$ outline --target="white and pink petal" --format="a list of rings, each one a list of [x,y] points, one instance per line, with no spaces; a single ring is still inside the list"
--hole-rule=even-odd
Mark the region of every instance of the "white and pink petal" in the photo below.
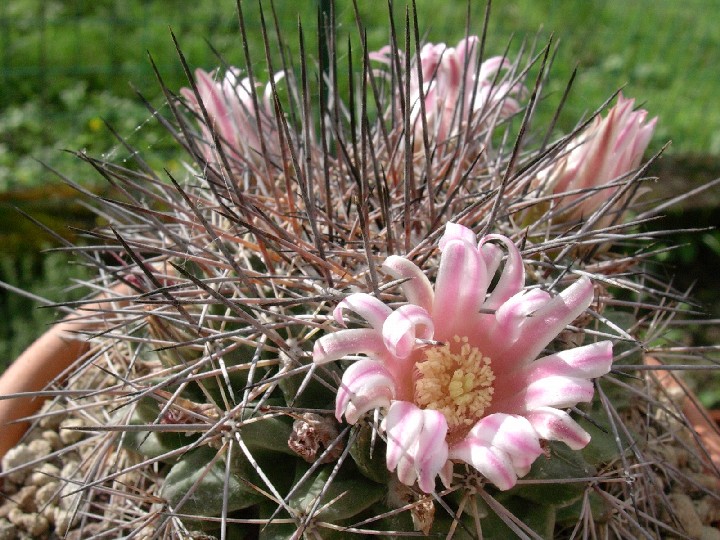
[[[467,437],[476,441],[498,449],[507,454],[510,458],[517,476],[521,477],[528,473],[532,464],[542,452],[538,436],[529,421],[522,416],[499,413],[494,413],[483,418],[474,425]]]
[[[488,284],[488,279],[484,262],[477,248],[465,240],[453,239],[446,244],[441,257],[435,287],[435,298],[433,307],[432,316],[439,339],[449,339],[455,334],[466,335],[468,327],[473,323],[484,300]]]
[[[542,407],[556,407],[561,408],[573,406],[581,402],[591,402],[594,394],[594,385],[592,380],[581,378],[557,376],[549,376],[530,381],[524,394],[524,402],[526,410],[530,411]]]
[[[392,376],[382,363],[373,360],[367,359],[357,361],[348,367],[343,375],[341,384],[337,393],[335,415],[339,422],[344,414],[348,424],[355,424],[362,415],[371,410],[382,407],[388,408],[395,395],[395,383]]]
[[[444,250],[446,245],[453,240],[461,240],[466,242],[471,245],[476,244],[476,234],[470,229],[462,225],[452,222],[447,222],[443,236],[439,239],[438,247],[442,253]]]
[[[343,310],[353,311],[364,319],[376,330],[380,331],[386,318],[392,313],[392,309],[377,298],[367,293],[354,293],[342,300],[337,306],[333,312],[335,320],[342,326],[346,326],[343,316]]]
[[[429,280],[419,267],[407,259],[403,257],[395,255],[388,256],[381,267],[394,278],[405,280],[400,286],[408,302],[424,308],[428,312],[432,312],[433,301],[434,295],[432,286]]]
[[[427,340],[432,339],[434,331],[433,320],[425,309],[413,304],[406,304],[398,308],[389,315],[385,321],[382,330],[385,346],[393,356],[403,359],[408,357],[416,346],[416,339]]]
[[[313,361],[317,364],[322,364],[337,360],[349,355],[365,354],[372,358],[382,358],[388,355],[381,333],[371,329],[347,329],[322,336],[315,342],[313,350]]]
[[[446,440],[448,428],[447,423],[442,413],[432,410],[424,410],[411,403],[403,401],[393,401],[380,427],[385,431],[387,440],[386,463],[389,471],[396,471],[399,480],[406,485],[413,485],[417,479],[420,489],[427,493],[434,492],[436,476],[440,475],[444,482],[449,482],[452,474],[452,465],[448,463],[448,446]]]
[[[529,380],[535,380],[551,376],[560,376],[590,379],[600,377],[608,373],[611,367],[613,359],[612,343],[608,341],[599,342],[562,351],[539,359],[531,363],[527,369]]]
[[[510,457],[504,452],[485,443],[476,438],[467,438],[450,448],[449,457],[454,460],[462,461],[472,466],[498,488],[502,490],[507,490],[513,487],[517,481],[517,476]]]
[[[431,410],[423,410],[423,427],[418,439],[417,452],[415,458],[415,468],[417,472],[419,488],[426,493],[434,492],[436,477],[441,473],[445,473],[448,460],[448,445],[446,439],[448,428],[447,422],[442,412]]]
[[[524,285],[525,277],[524,267],[521,254],[515,245],[507,237],[497,234],[491,234],[483,237],[478,244],[481,250],[486,243],[494,240],[502,242],[506,247],[508,251],[508,257],[503,268],[501,275],[495,287],[483,305],[486,309],[496,309],[513,296],[520,292]]]
[[[542,351],[564,328],[578,317],[592,302],[594,295],[592,282],[587,277],[582,277],[563,291],[534,312],[531,317],[527,317],[522,325],[519,339],[507,350],[507,354],[517,359],[518,364],[525,364],[535,359]]]
[[[413,485],[418,476],[414,466],[415,454],[417,450],[417,444],[423,425],[423,417],[422,410],[412,403],[404,401],[393,401],[381,425],[381,429],[385,432],[387,441],[386,458],[386,464],[389,471],[397,470],[398,480],[407,485]]]
[[[547,440],[554,440],[563,442],[574,450],[579,450],[585,447],[590,441],[590,435],[564,411],[550,407],[541,407],[527,413],[526,417],[540,438]]]

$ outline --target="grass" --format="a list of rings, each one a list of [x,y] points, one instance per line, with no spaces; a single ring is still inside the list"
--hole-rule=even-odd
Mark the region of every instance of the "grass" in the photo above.
[[[173,29],[191,65],[210,69],[220,64],[208,42],[232,65],[245,65],[233,0],[181,2],[187,9],[167,9],[167,1],[126,0],[122,2],[46,2],[42,0],[9,0],[0,9],[0,69],[4,98],[0,113],[0,190],[43,184],[53,178],[32,160],[37,158],[84,178],[70,158],[57,151],[62,148],[85,149],[91,153],[118,152],[117,144],[103,127],[106,119],[143,150],[165,162],[173,160],[165,152],[163,135],[153,128],[130,83],[157,102],[159,91],[147,56],[150,52],[171,89],[187,84],[168,30]],[[520,48],[524,39],[545,41],[552,33],[559,44],[549,91],[557,96],[563,90],[575,65],[579,68],[576,86],[559,124],[565,131],[620,86],[661,119],[650,149],[655,151],[672,138],[671,154],[720,152],[720,108],[709,107],[720,93],[720,80],[714,74],[720,59],[720,29],[707,14],[712,0],[694,0],[681,6],[672,0],[624,2],[619,0],[596,2],[518,0],[493,4],[488,49],[491,54],[501,54],[510,41],[511,54]],[[429,41],[455,43],[466,33],[465,0],[442,2],[417,0],[420,26]],[[316,57],[316,1],[275,0],[280,27],[292,57],[297,58],[297,21],[303,22],[309,51]],[[360,2],[370,44],[377,49],[388,42],[388,19],[385,6]],[[244,2],[255,68],[266,78],[256,3]],[[358,50],[353,10],[350,0],[337,0],[340,33],[352,37]],[[482,25],[482,4],[473,2],[471,32]],[[402,27],[404,3],[395,2],[396,22]],[[551,99],[544,114],[548,119],[557,100]]]

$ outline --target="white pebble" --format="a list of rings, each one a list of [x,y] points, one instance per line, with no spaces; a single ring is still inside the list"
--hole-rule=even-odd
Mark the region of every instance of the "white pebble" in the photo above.
[[[56,466],[49,463],[43,463],[30,475],[30,484],[39,487],[54,481],[56,480],[60,473],[60,469]]]
[[[73,418],[69,418],[62,421],[59,428],[59,433],[61,441],[66,445],[70,445],[80,440],[84,437],[84,433],[75,429],[83,426],[84,424],[83,419]]]

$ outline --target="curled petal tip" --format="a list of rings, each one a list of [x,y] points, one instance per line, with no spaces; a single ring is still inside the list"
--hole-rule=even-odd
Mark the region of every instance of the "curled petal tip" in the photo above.
[[[392,312],[386,319],[382,330],[384,342],[389,352],[398,358],[407,358],[412,352],[416,344],[416,339],[427,340],[433,338],[434,328],[432,319],[425,309],[412,304],[407,304]]]
[[[583,448],[590,442],[591,436],[564,411],[550,407],[542,407],[530,412],[527,417],[533,427],[540,437],[547,440],[555,440],[563,442],[573,450],[579,450]]]
[[[370,359],[357,361],[348,368],[343,376],[341,385],[337,392],[335,415],[339,422],[344,415],[349,424],[355,424],[362,415],[371,410],[382,407],[389,407],[391,402],[395,395],[395,383],[391,375],[382,363]]]
[[[449,241],[456,240],[461,240],[475,245],[476,239],[476,235],[472,230],[462,225],[452,222],[447,222],[446,225],[445,231],[438,244],[439,248],[442,252]]]

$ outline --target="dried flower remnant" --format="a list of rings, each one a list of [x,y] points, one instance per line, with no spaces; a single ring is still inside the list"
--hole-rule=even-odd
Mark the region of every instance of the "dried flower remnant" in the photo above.
[[[424,492],[433,492],[437,475],[450,486],[453,460],[470,464],[500,489],[510,489],[542,452],[540,440],[558,440],[577,450],[588,444],[590,437],[563,409],[592,399],[594,391],[592,379],[608,373],[612,362],[612,345],[608,340],[569,349],[536,359],[561,331],[592,303],[593,284],[584,276],[555,297],[538,288],[525,288],[524,266],[519,251],[508,238],[492,233],[477,242],[473,231],[450,222],[439,244],[441,254],[435,288],[417,265],[400,256],[388,256],[383,267],[393,277],[407,280],[400,286],[409,302],[393,310],[377,298],[365,293],[351,294],[333,312],[338,323],[345,327],[344,310],[353,311],[369,323],[370,328],[345,329],[323,336],[314,344],[314,362],[321,364],[356,354],[366,354],[346,368],[336,399],[336,417],[354,424],[367,412],[380,407],[385,414],[380,427],[387,440],[387,467],[406,485],[417,483]],[[502,250],[493,242],[501,242],[509,252],[494,289],[487,291],[502,260]]]
[[[325,450],[332,447],[331,451],[321,459],[321,463],[326,463],[336,461],[343,451],[343,445],[338,443],[338,433],[335,421],[314,413],[304,413],[294,421],[292,431],[288,443],[289,448],[302,457],[305,461],[312,463],[321,457]]]
[[[416,151],[422,143],[421,96],[423,99],[429,137],[438,143],[443,143],[459,134],[459,129],[470,121],[478,123],[472,126],[476,133],[487,127],[486,122],[497,113],[503,119],[521,110],[517,98],[526,91],[521,84],[509,82],[501,72],[512,67],[505,57],[492,57],[479,64],[478,59],[480,39],[476,36],[469,36],[458,43],[456,47],[449,47],[443,43],[426,43],[421,50],[418,59],[423,80],[421,86],[416,67],[411,68],[410,85],[411,122],[414,126]],[[379,51],[370,54],[370,58],[389,65],[392,61],[392,49],[388,45]]]
[[[600,188],[620,179],[638,167],[656,126],[657,117],[646,122],[647,111],[642,109],[633,110],[635,99],[627,99],[620,93],[617,102],[605,118],[597,116],[589,127],[580,133],[576,139],[569,142],[569,150],[566,155],[538,174],[539,184],[544,192],[560,195],[570,191]],[[619,186],[614,186],[588,193],[582,192],[564,196],[558,201],[564,205],[570,205],[568,212],[564,215],[565,219],[574,220],[589,216],[594,212],[616,192]]]

